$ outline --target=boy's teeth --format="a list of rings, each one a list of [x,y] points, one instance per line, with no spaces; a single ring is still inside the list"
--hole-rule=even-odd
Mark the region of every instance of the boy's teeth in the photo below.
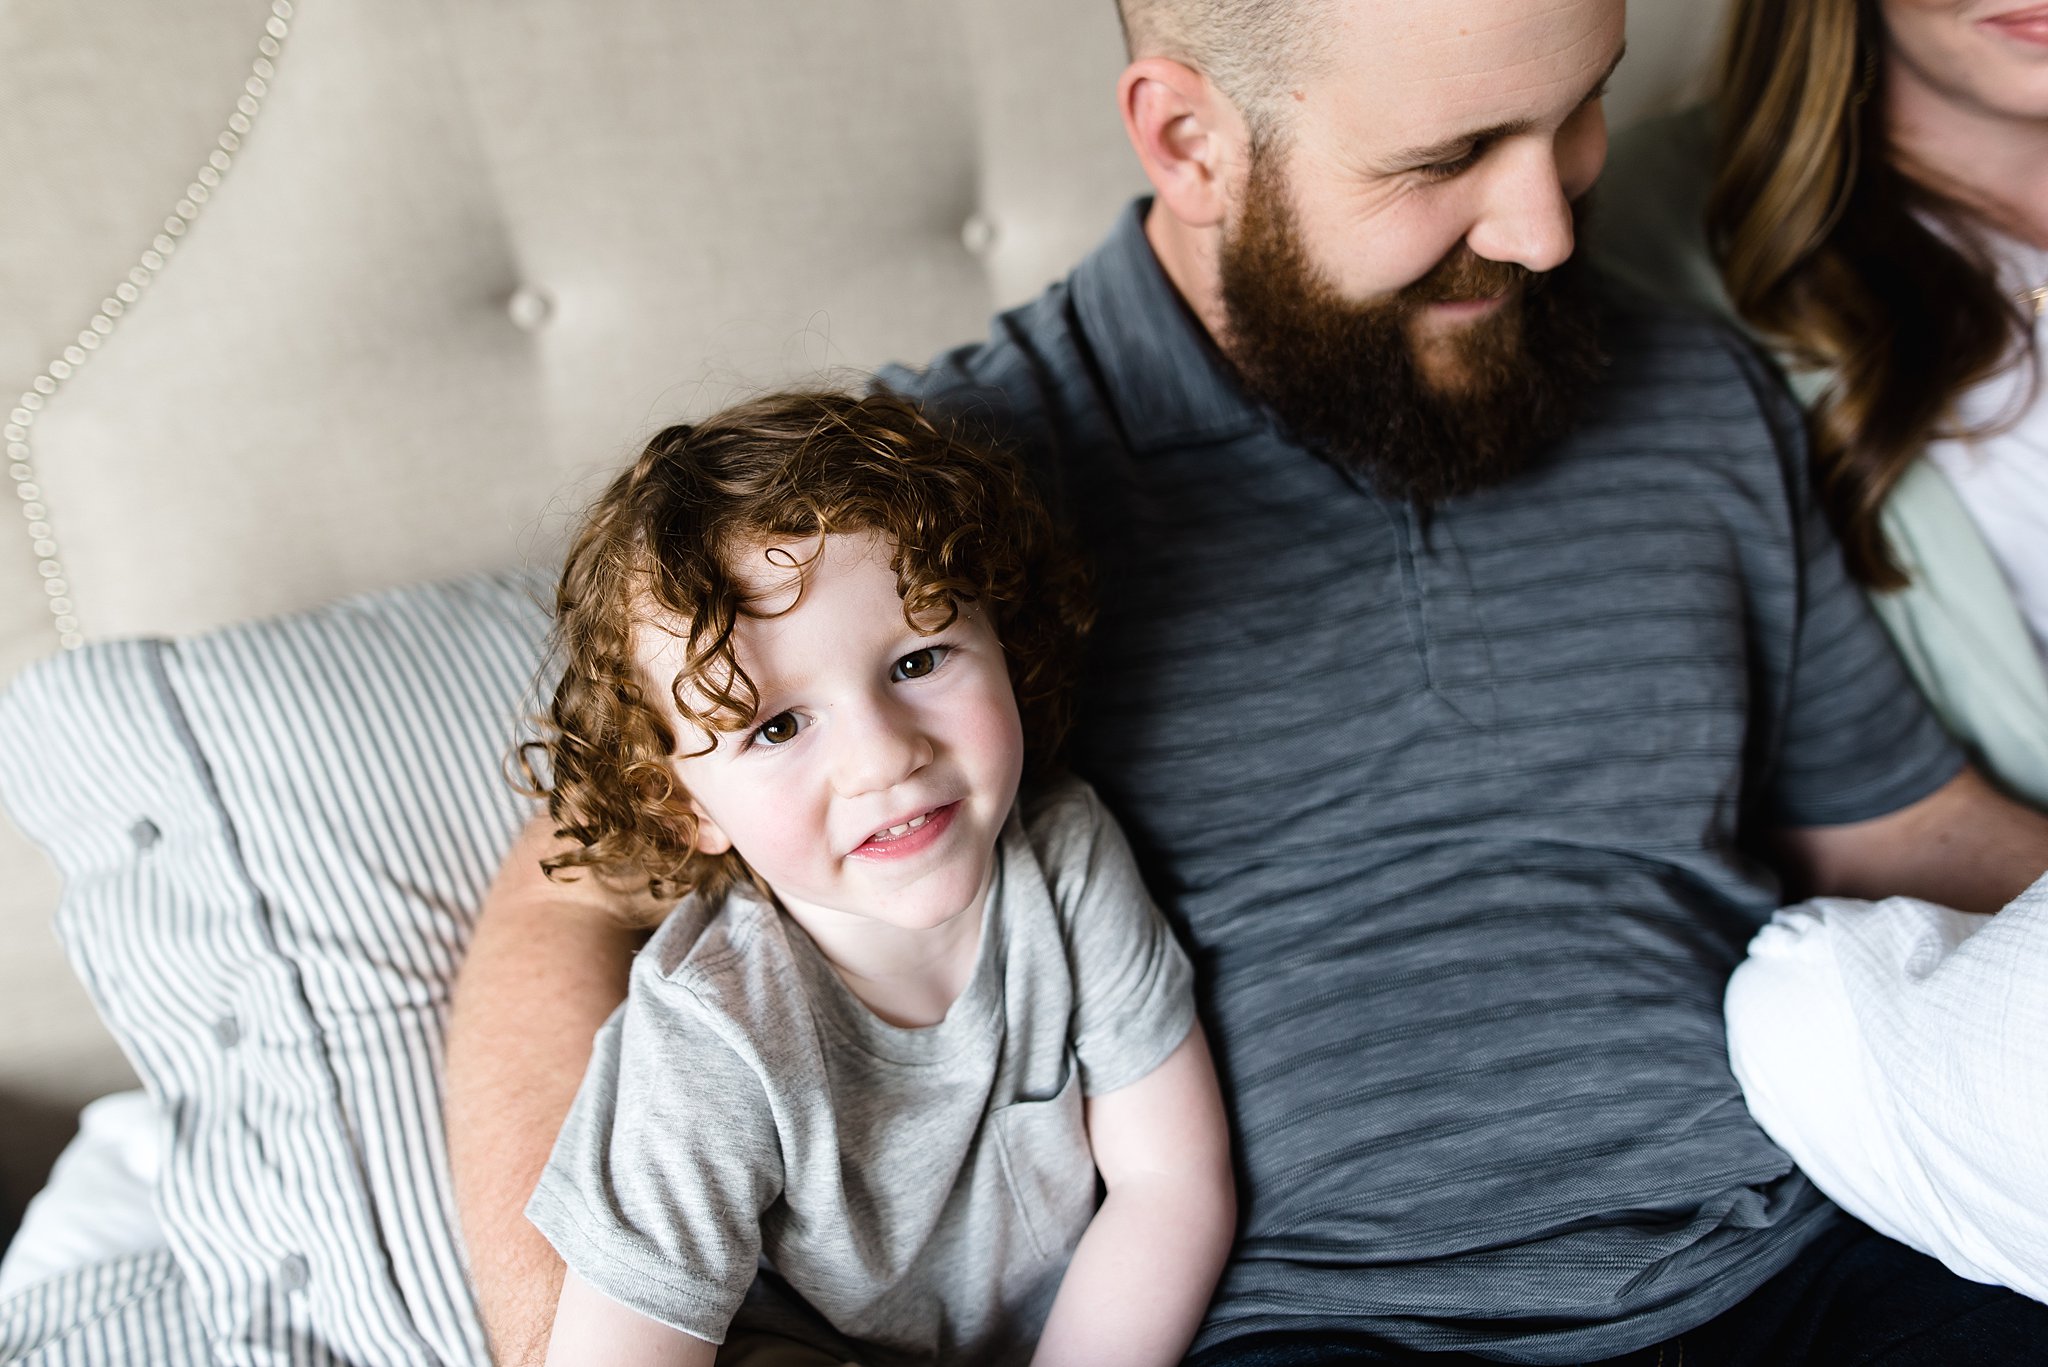
[[[886,837],[896,837],[921,827],[928,819],[929,813],[914,818],[908,822],[895,825],[877,833],[873,838]]]

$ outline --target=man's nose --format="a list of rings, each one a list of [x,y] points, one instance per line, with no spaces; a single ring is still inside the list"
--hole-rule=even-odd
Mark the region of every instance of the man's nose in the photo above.
[[[833,787],[840,796],[849,797],[885,790],[912,776],[932,761],[934,750],[928,735],[912,711],[884,696],[841,705],[835,720]]]
[[[1497,167],[1481,215],[1465,240],[1474,252],[1491,260],[1516,263],[1536,272],[1547,272],[1565,263],[1575,248],[1575,229],[1571,201],[1555,149],[1533,139],[1527,146],[1515,148]]]

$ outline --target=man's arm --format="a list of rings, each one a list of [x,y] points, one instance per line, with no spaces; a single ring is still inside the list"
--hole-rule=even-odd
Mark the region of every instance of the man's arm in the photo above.
[[[497,1362],[507,1367],[537,1367],[543,1361],[563,1276],[563,1263],[523,1214],[590,1058],[593,1035],[624,997],[630,958],[643,936],[627,928],[618,913],[623,900],[588,874],[558,884],[544,876],[538,862],[560,844],[545,818],[536,818],[524,829],[488,894],[455,989],[447,1045],[446,1131],[457,1206],[484,1324]]]
[[[1877,898],[1906,895],[1962,910],[1989,914],[1997,911],[2048,870],[2048,817],[1999,794],[1974,771],[1968,769],[1922,800],[1879,818],[1847,825],[1791,829],[1779,832],[1787,871],[1801,895]]]
[[[1227,1125],[1215,1072],[1200,1026],[1196,1025],[1165,1063],[1136,1083],[1087,1100],[1090,1143],[1107,1192],[1067,1268],[1033,1360],[1034,1367],[1115,1363],[1122,1367],[1168,1367],[1181,1361],[1200,1324],[1234,1236],[1236,1209]]]

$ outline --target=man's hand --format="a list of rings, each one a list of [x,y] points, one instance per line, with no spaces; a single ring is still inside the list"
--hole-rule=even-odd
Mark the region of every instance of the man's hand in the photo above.
[[[630,958],[643,936],[626,927],[621,899],[587,873],[568,882],[549,881],[539,864],[559,844],[546,820],[536,817],[521,834],[488,895],[455,989],[447,1043],[446,1128],[456,1201],[480,1309],[496,1360],[505,1367],[540,1367],[564,1276],[561,1262],[523,1212],[588,1063],[593,1035],[624,996]]]
[[[2048,870],[2048,817],[1999,794],[1972,770],[1967,769],[1925,799],[1882,817],[1848,825],[1791,829],[1779,833],[1788,872],[1800,896],[1848,896],[1875,900],[1908,895],[1961,910],[1989,914],[1997,911]]]
[[[1236,1207],[1227,1124],[1215,1071],[1199,1024],[1164,1063],[1140,1081],[1087,1101],[1087,1121],[1093,1154],[1108,1192],[1068,1266],[1033,1359],[1033,1367],[1098,1367],[1171,1367],[1181,1361],[1198,1328],[1234,1238]]]

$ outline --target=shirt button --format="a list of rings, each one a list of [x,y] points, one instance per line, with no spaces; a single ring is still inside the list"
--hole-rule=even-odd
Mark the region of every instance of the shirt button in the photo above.
[[[284,1258],[280,1264],[277,1275],[280,1284],[287,1292],[296,1292],[306,1287],[310,1279],[310,1267],[306,1258],[302,1255],[294,1253]]]
[[[215,1021],[212,1028],[217,1044],[223,1049],[230,1049],[238,1045],[242,1037],[241,1027],[236,1017],[228,1014]]]
[[[147,850],[155,845],[161,838],[160,829],[153,822],[146,818],[140,818],[130,827],[128,833],[132,843],[138,851]]]

